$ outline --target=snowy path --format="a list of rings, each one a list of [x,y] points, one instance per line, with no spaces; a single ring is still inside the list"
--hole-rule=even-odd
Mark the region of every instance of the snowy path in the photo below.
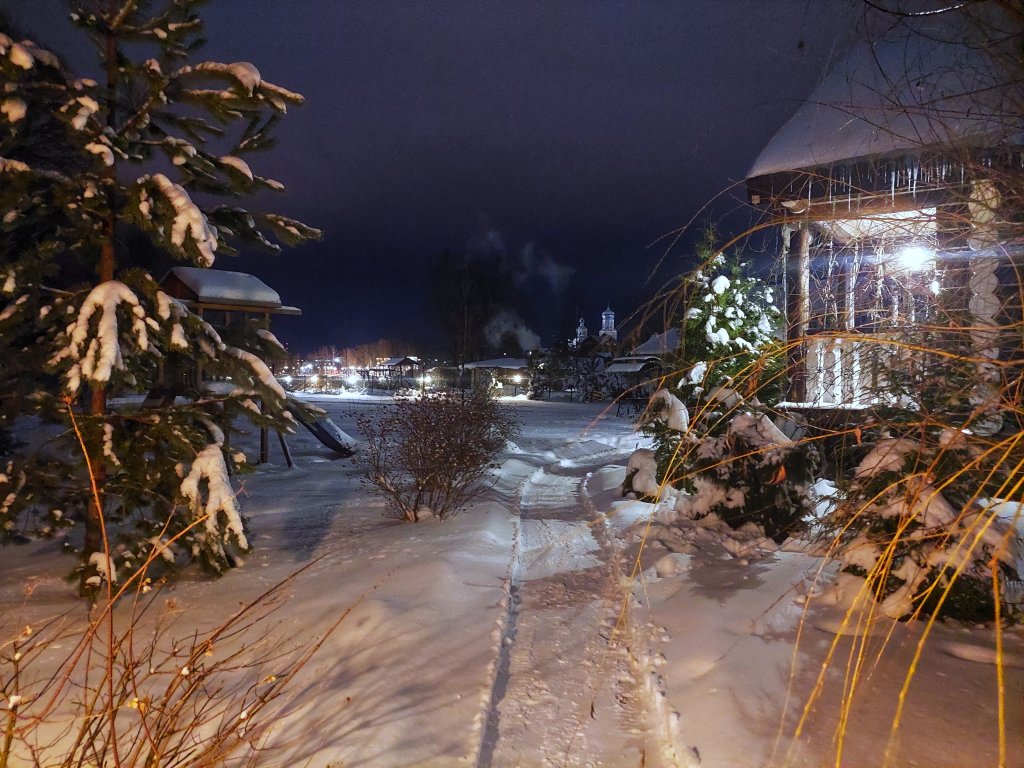
[[[587,492],[586,481],[592,470],[607,463],[608,456],[555,461],[534,472],[521,487],[520,561],[514,585],[512,609],[479,766],[587,766],[643,764],[643,720],[628,656],[621,642],[609,642],[622,607],[621,554],[615,540],[609,536]]]
[[[516,402],[524,431],[496,474],[494,488],[467,512],[444,522],[405,524],[389,519],[382,500],[362,486],[353,463],[336,459],[304,430],[288,439],[297,466],[286,470],[276,450],[271,463],[237,479],[256,548],[241,567],[213,581],[192,570],[153,594],[147,621],[179,639],[218,625],[231,610],[275,584],[288,582],[268,621],[255,627],[253,665],[230,684],[246,686],[279,666],[259,659],[266,642],[282,653],[309,647],[338,616],[348,616],[294,680],[269,715],[259,768],[475,768],[598,766],[610,768],[814,768],[835,763],[833,748],[848,655],[861,641],[834,636],[835,617],[825,604],[813,607],[795,646],[804,608],[796,600],[822,562],[806,552],[782,551],[746,563],[710,539],[691,549],[663,531],[644,542],[641,580],[623,583],[652,506],[620,497],[626,458],[639,442],[629,423],[588,404]],[[893,768],[997,766],[996,667],[987,663],[996,648],[990,628],[953,624],[938,627],[919,661]],[[60,616],[62,632],[72,638],[87,618],[63,577],[69,567],[58,538],[4,549],[0,558],[0,641]],[[899,689],[924,625],[900,625],[851,710],[842,765],[880,766]],[[1007,766],[1024,766],[1024,627],[1005,631]],[[793,728],[833,641],[838,655],[799,743],[790,744]],[[313,397],[346,432],[355,433],[355,418],[376,403]],[[48,680],[53,668],[47,656],[32,674]],[[624,630],[616,624],[626,593],[631,593]],[[252,452],[258,434],[233,435]],[[134,637],[144,644],[148,635],[135,626]]]

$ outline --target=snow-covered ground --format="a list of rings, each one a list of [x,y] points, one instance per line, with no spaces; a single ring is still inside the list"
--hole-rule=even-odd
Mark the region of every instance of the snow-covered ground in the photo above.
[[[836,734],[843,734],[843,766],[881,765],[890,741],[890,724],[923,624],[875,624],[868,633],[836,635],[842,617],[826,598],[804,599],[823,588],[833,572],[797,545],[744,560],[731,556],[713,530],[691,539],[687,547],[646,532],[651,505],[622,499],[617,487],[638,441],[629,422],[592,405],[513,401],[525,427],[487,495],[464,514],[444,522],[401,523],[386,517],[382,501],[362,485],[350,460],[337,459],[303,429],[288,440],[297,465],[287,469],[274,441],[269,464],[240,479],[240,496],[255,548],[242,567],[213,582],[193,574],[158,591],[151,612],[176,636],[219,623],[230,611],[301,569],[251,644],[254,656],[314,642],[348,609],[347,616],[284,692],[260,764],[280,766],[815,766],[835,764]],[[906,700],[901,727],[889,750],[893,766],[999,765],[995,636],[990,628],[937,625],[924,647]],[[53,615],[63,615],[69,636],[85,617],[63,576],[71,565],[52,541],[7,548],[0,553],[0,628],[4,639]],[[1017,628],[1004,633],[1007,766],[1024,765],[1024,634]],[[349,434],[356,434],[355,413],[373,405],[350,397],[311,397]],[[851,708],[843,709],[843,684],[856,671],[859,683]],[[264,676],[276,671],[270,659],[244,674]],[[821,694],[800,721],[820,675]],[[255,435],[232,437],[235,445],[255,446]]]

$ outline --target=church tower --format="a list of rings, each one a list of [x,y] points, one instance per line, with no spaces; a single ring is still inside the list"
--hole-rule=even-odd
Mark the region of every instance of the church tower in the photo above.
[[[610,337],[612,341],[617,341],[617,330],[615,327],[615,313],[610,309],[610,304],[602,314],[602,326],[599,332],[599,337]]]

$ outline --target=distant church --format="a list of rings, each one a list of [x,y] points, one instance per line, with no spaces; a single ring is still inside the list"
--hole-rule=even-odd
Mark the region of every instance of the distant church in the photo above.
[[[599,345],[617,342],[617,330],[615,326],[615,314],[609,305],[601,316],[601,328],[598,334],[597,341]],[[580,317],[576,332],[575,338],[570,341],[570,346],[574,349],[580,349],[591,337],[584,318]]]

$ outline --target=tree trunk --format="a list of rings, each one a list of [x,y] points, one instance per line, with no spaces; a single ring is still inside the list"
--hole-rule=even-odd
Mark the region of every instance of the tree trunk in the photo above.
[[[90,590],[87,580],[96,574],[96,569],[90,563],[93,553],[105,552],[103,514],[105,493],[106,473],[102,452],[95,452],[90,457],[93,481],[96,492],[91,494],[85,520],[82,556],[83,560],[79,587],[80,593],[85,594]],[[107,214],[102,226],[100,256],[97,272],[99,284],[113,280],[116,261],[115,257],[116,199],[115,195],[116,177],[116,167],[112,162],[105,171]],[[106,84],[107,90],[106,125],[114,130],[117,68],[116,59],[116,40],[112,31],[108,31],[106,38],[105,55]],[[91,387],[90,414],[95,422],[102,421],[107,412],[107,388],[102,385],[95,385]]]

